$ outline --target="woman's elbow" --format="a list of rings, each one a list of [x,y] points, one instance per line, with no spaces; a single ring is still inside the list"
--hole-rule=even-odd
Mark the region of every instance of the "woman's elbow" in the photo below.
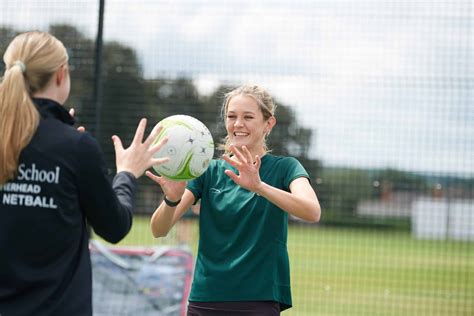
[[[168,231],[157,229],[152,226],[151,229],[152,234],[154,237],[155,238],[166,237],[168,233]]]
[[[316,223],[320,221],[321,213],[321,209],[319,203],[317,206],[313,207],[311,213],[310,211],[308,222],[312,223]]]
[[[320,209],[316,214],[315,213],[313,219],[312,223],[316,223],[320,221],[321,215]]]
[[[167,235],[166,233],[158,232],[152,232],[153,237],[155,238],[166,237]]]
[[[115,227],[111,226],[102,228],[94,228],[94,232],[99,236],[109,243],[116,244],[120,242],[129,232],[131,228],[131,222],[129,225],[121,227]]]
[[[158,234],[153,233],[153,237],[155,238],[159,238],[166,237],[166,234],[162,234],[156,233]]]

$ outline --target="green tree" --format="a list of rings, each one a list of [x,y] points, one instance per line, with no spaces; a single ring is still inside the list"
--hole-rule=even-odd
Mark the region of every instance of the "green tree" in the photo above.
[[[110,135],[116,134],[121,136],[125,142],[131,141],[139,119],[147,116],[149,110],[146,103],[145,88],[146,86],[142,76],[142,69],[134,50],[117,42],[108,42],[104,44],[103,55],[103,85],[101,117],[101,141],[110,143]]]
[[[109,166],[114,166],[114,150],[109,136],[116,134],[121,137],[125,145],[131,141],[139,118],[147,117],[149,121],[148,132],[154,124],[167,116],[178,114],[186,114],[198,118],[210,129],[216,143],[220,143],[226,134],[220,111],[224,95],[232,87],[222,86],[209,96],[201,96],[192,80],[188,78],[169,79],[157,78],[150,80],[144,80],[142,69],[134,49],[118,42],[104,42],[102,68],[103,73],[100,124],[96,129],[96,106],[92,99],[94,88],[95,41],[87,37],[74,26],[65,24],[50,25],[49,31],[64,43],[70,57],[69,63],[72,81],[71,94],[65,107],[76,108],[76,118],[88,131],[100,136],[98,140],[104,151]],[[312,176],[319,172],[320,165],[318,161],[309,159],[308,154],[312,133],[310,129],[299,126],[291,107],[275,100],[278,105],[276,115],[279,123],[270,136],[269,145],[275,154],[294,156],[301,160]],[[0,28],[0,50],[5,48],[17,32],[8,28]],[[151,189],[143,188],[145,194],[152,196],[157,189],[154,185]]]
[[[369,176],[369,173],[363,170],[344,168],[326,168],[322,170],[321,181],[321,185],[319,186],[320,200],[321,204],[326,211],[333,213],[332,215],[341,217],[343,219],[348,216],[354,216],[358,202],[362,199],[367,199],[370,197],[372,188],[372,182]]]
[[[2,78],[5,70],[5,66],[3,60],[3,56],[9,44],[12,40],[19,32],[11,28],[7,27],[0,27],[0,56],[1,60],[0,65],[0,74],[2,74]]]
[[[417,192],[426,192],[429,186],[426,180],[423,176],[415,174],[410,172],[406,172],[390,168],[374,172],[372,176],[372,182],[378,184],[373,187],[373,196],[378,199],[383,193],[387,191],[394,192],[406,191]]]
[[[203,109],[204,104],[200,101],[198,91],[190,79],[180,78],[174,80],[158,78],[146,81],[146,91],[147,101],[154,110],[152,111],[159,114],[155,119],[160,120],[170,115],[185,114],[190,115],[206,123],[205,117],[206,113]]]
[[[103,53],[102,78],[102,92],[100,118],[100,126],[96,126],[96,105],[92,99],[94,88],[95,41],[88,38],[80,32],[73,26],[63,24],[50,26],[50,32],[63,42],[67,48],[69,53],[72,84],[71,94],[67,104],[76,108],[79,121],[91,132],[100,136],[98,140],[104,150],[109,166],[114,164],[114,151],[110,139],[111,135],[116,134],[120,136],[125,143],[130,142],[140,117],[146,117],[150,110],[145,93],[146,84],[142,76],[142,70],[135,52],[132,48],[117,42],[104,42]]]
[[[92,97],[94,78],[94,41],[88,38],[80,32],[73,26],[65,24],[54,24],[49,27],[49,32],[62,41],[68,52],[69,58],[69,66],[71,78],[71,92],[65,107],[74,107],[76,111],[76,118],[79,123],[86,126],[89,132],[94,132],[95,110]]]

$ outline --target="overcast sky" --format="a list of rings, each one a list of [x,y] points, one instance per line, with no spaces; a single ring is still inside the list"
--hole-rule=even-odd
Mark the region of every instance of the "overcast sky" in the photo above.
[[[213,1],[182,0],[168,1],[116,1],[106,1],[104,39],[120,41],[135,48],[143,66],[145,77],[186,75],[194,79],[202,93],[209,93],[220,83],[258,82],[268,88],[277,99],[294,107],[300,124],[315,129],[311,157],[322,159],[325,165],[369,167],[390,167],[408,170],[447,173],[474,176],[474,62],[474,4],[470,1],[385,1],[379,0],[313,1]],[[46,30],[50,23],[70,23],[89,36],[95,38],[98,1],[36,1],[0,0],[0,23],[23,29],[37,28]]]

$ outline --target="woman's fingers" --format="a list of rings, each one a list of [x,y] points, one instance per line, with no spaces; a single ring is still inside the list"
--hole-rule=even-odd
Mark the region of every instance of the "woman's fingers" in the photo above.
[[[256,155],[255,158],[255,166],[257,169],[258,170],[260,169],[261,163],[261,159],[259,155]]]
[[[75,115],[75,110],[74,108],[70,108],[69,113],[71,117],[74,117]],[[80,126],[76,129],[80,132],[85,132],[85,128],[84,126]]]
[[[234,182],[238,183],[238,181],[239,177],[233,172],[230,170],[226,170],[224,171],[226,175],[230,177]]]
[[[245,155],[246,159],[248,163],[253,163],[253,161],[254,161],[250,152],[246,146],[242,146],[242,149]]]
[[[161,177],[154,174],[150,171],[146,171],[145,173],[147,177],[154,181],[155,182],[161,185]]]
[[[148,121],[144,118],[143,117],[140,121],[133,139],[132,143],[138,144],[137,143],[141,144],[143,139],[144,134],[147,122]]]
[[[238,169],[238,168],[240,165],[241,164],[237,161],[232,159],[227,155],[225,155],[224,154],[223,159],[227,162],[232,166]]]
[[[165,137],[162,139],[157,143],[152,145],[149,149],[152,154],[154,154],[158,152],[168,141],[169,138],[167,137]]]
[[[117,135],[113,135],[112,138],[112,139],[116,153],[123,150],[123,146],[121,140]]]
[[[161,158],[154,158],[152,159],[152,163],[150,167],[152,166],[159,165],[169,162],[170,158],[168,157],[165,157]]]
[[[163,128],[164,127],[159,124],[156,124],[153,128],[149,135],[145,141],[144,144],[148,146],[149,146],[154,143],[157,137]]]
[[[247,163],[247,161],[243,154],[242,154],[238,148],[232,145],[230,148],[231,151],[234,155],[240,162]]]

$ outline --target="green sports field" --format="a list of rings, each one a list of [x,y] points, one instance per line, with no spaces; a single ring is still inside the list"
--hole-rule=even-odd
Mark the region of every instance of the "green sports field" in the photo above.
[[[425,241],[413,239],[409,232],[364,229],[332,228],[296,224],[290,225],[288,249],[290,253],[294,307],[283,314],[288,315],[435,315],[443,316],[462,315],[470,316],[474,315],[474,243],[449,241]],[[153,246],[186,243],[195,254],[197,237],[197,220],[180,221],[167,238],[155,239],[150,234],[148,218],[134,217],[133,230],[119,245],[146,245]]]

